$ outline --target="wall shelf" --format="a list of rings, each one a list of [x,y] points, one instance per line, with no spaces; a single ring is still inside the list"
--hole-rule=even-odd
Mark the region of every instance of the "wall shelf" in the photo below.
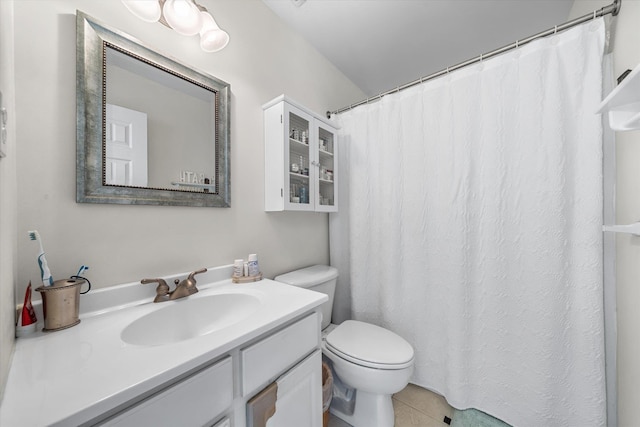
[[[608,113],[609,124],[612,129],[618,131],[623,131],[636,130],[640,129],[640,64],[633,69],[633,70],[619,85],[615,87],[607,97],[603,100],[598,109],[597,113]]]
[[[172,185],[176,187],[186,187],[199,188],[206,189],[215,190],[215,185],[211,184],[190,183],[184,182],[171,182],[171,186]]]
[[[607,225],[603,226],[603,231],[622,233],[626,233],[634,235],[640,237],[640,221],[632,224],[626,225]]]

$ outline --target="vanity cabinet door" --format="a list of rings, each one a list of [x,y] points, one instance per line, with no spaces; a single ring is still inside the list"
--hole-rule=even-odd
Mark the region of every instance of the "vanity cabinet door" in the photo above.
[[[247,402],[247,427],[320,427],[322,423],[322,396],[321,367],[322,359],[320,350],[316,350],[313,354],[295,366]]]
[[[169,427],[182,426],[199,426],[210,425],[226,410],[232,405],[233,397],[233,374],[231,356],[201,371],[145,400],[131,408],[126,410],[105,422],[104,426],[132,427],[149,426],[165,426]]]
[[[276,381],[277,387],[276,413],[266,422],[266,427],[322,427],[322,389],[321,368],[322,364],[321,351],[319,349],[301,363],[297,365]]]

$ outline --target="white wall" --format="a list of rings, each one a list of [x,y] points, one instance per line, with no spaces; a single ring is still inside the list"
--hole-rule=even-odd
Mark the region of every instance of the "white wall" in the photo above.
[[[218,22],[230,35],[231,41],[224,51],[212,54],[200,51],[197,37],[183,37],[159,24],[148,24],[137,19],[118,1],[88,0],[15,1],[16,85],[18,116],[18,293],[30,279],[37,284],[39,272],[36,262],[36,245],[27,239],[27,230],[38,229],[43,239],[48,260],[55,280],[74,274],[82,263],[91,267],[87,274],[94,285],[100,287],[209,266],[227,264],[250,253],[258,253],[263,271],[269,277],[297,267],[328,262],[328,214],[298,213],[264,213],[263,208],[263,153],[262,104],[283,92],[319,113],[363,97],[363,93],[305,42],[289,30],[260,0],[203,0]],[[77,204],[75,198],[75,16],[76,7],[103,23],[130,34],[156,50],[211,74],[231,84],[231,209]]]
[[[15,316],[14,311],[14,282],[16,267],[16,206],[17,192],[15,136],[15,117],[13,35],[13,2],[0,1],[0,90],[3,94],[3,103],[8,113],[7,137],[7,157],[0,159],[0,400],[6,381],[13,349]]]
[[[616,254],[617,307],[617,330],[618,334],[617,355],[618,427],[634,427],[638,425],[637,407],[640,400],[640,311],[636,308],[640,300],[640,238],[620,233],[617,237]],[[640,169],[638,165],[640,161],[640,131],[616,133],[616,215],[618,224],[628,224],[640,220]],[[623,0],[621,11],[617,18],[614,45],[614,72],[616,77],[627,69],[632,69],[640,64],[640,32],[637,27],[640,20],[640,0]],[[600,1],[576,0],[570,14],[570,19],[586,14],[611,3],[610,1]]]
[[[262,104],[283,93],[321,113],[363,98],[364,94],[314,49],[292,32],[259,0],[201,0],[230,35],[231,41],[223,51],[211,54],[200,51],[197,37],[183,37],[159,24],[147,24],[134,17],[120,1],[88,0],[1,0],[0,5],[0,87],[8,98],[13,99],[13,41],[15,37],[15,110],[11,108],[11,120],[16,119],[16,134],[9,157],[0,161],[0,386],[4,384],[13,345],[14,300],[21,300],[28,282],[39,283],[39,270],[36,263],[37,245],[28,239],[27,230],[37,229],[43,238],[51,271],[56,280],[74,274],[82,263],[91,267],[86,274],[97,288],[208,266],[227,264],[250,253],[259,253],[262,270],[268,277],[314,263],[328,263],[328,214],[263,212],[263,155]],[[221,79],[231,84],[231,209],[77,204],[75,200],[76,105],[75,100],[75,9],[135,37],[153,49]]]

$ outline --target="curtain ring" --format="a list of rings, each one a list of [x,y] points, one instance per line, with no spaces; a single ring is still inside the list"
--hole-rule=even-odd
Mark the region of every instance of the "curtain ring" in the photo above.
[[[449,67],[447,67],[446,69],[447,75],[450,71],[449,70]]]
[[[597,10],[594,10],[593,13],[593,19],[594,21],[597,17]]]
[[[516,40],[515,43],[515,48],[518,48],[519,46],[519,40]]]
[[[483,54],[480,54],[480,58],[479,56],[480,60],[481,63],[483,60]]]
[[[554,30],[554,35],[557,34],[557,25],[555,25]]]

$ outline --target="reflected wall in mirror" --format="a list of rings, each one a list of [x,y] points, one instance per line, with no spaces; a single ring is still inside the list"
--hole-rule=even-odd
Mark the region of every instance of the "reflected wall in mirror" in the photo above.
[[[215,120],[215,93],[212,89],[201,87],[131,56],[107,44],[106,55],[106,98],[105,173],[105,185],[122,185],[163,189],[190,189],[186,184],[210,184],[209,188],[190,188],[196,191],[208,191],[215,186]],[[189,150],[182,149],[188,144]]]
[[[77,185],[76,198],[77,202],[226,207],[230,206],[229,157],[229,106],[230,88],[228,84],[156,53],[124,33],[108,28],[78,10],[77,19]]]

